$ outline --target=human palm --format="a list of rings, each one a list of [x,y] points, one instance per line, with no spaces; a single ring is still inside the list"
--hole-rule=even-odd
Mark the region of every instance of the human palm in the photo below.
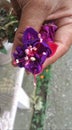
[[[26,27],[30,26],[34,28],[35,30],[39,31],[42,25],[45,21],[54,21],[54,22],[57,26],[58,28],[55,35],[54,41],[58,46],[56,53],[51,57],[47,59],[43,65],[43,69],[44,68],[48,65],[53,63],[59,58],[65,54],[69,49],[72,43],[72,0],[67,0],[69,1],[64,0],[60,1],[62,0],[37,0],[39,1],[33,0],[17,0],[17,2],[19,6],[17,6],[20,9],[16,9],[16,6],[15,6],[14,6],[18,16],[19,13],[20,23],[14,39],[13,51],[11,52],[14,52],[17,46],[22,44],[22,41],[21,41],[23,33]],[[15,5],[14,0],[12,0],[13,5]]]

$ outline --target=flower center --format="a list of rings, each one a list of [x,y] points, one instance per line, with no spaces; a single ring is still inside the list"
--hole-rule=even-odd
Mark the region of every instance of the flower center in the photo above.
[[[36,47],[32,47],[31,45],[26,49],[25,50],[26,56],[31,57],[33,57],[37,50],[37,48]]]

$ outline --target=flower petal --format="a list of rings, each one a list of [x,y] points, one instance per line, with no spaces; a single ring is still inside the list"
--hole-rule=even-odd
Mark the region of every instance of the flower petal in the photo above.
[[[51,23],[52,24],[46,24],[41,27],[40,33],[42,37],[43,41],[47,42],[52,41],[54,40],[54,36],[56,29],[57,31],[57,26],[55,24]]]
[[[37,53],[39,54],[43,54],[41,53],[46,52],[47,49],[50,49],[49,45],[45,42],[41,42],[40,44],[40,42],[36,42],[34,45],[37,49]]]
[[[33,74],[39,74],[42,70],[42,65],[46,59],[47,58],[51,56],[55,53],[58,46],[53,42],[54,40],[54,35],[57,28],[54,24],[47,24],[42,26],[40,31],[39,33],[32,28],[31,27],[26,29],[23,35],[23,46],[20,46],[16,48],[16,52],[13,54],[16,61],[17,60],[18,60],[17,64],[19,67],[23,67]]]
[[[55,51],[56,52],[58,45],[53,42],[49,42],[51,43],[48,43],[50,47],[52,52],[51,56],[54,55]]]
[[[39,41],[38,32],[33,29],[33,28],[30,27],[28,28],[24,31],[23,38],[23,43],[27,48],[29,45],[33,45],[34,42]]]
[[[37,53],[35,54],[36,60],[38,60],[41,66],[43,64],[46,59],[47,58],[51,56],[52,52],[49,45],[47,43],[43,42],[42,43],[38,42],[34,44],[36,45],[35,46],[37,49]]]
[[[42,71],[42,66],[36,61],[37,62],[33,61],[35,62],[30,61],[29,64],[26,65],[25,68],[27,70],[33,74],[37,74],[40,73],[41,69]]]

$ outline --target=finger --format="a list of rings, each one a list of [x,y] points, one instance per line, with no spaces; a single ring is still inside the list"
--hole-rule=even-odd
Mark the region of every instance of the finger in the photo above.
[[[41,26],[44,21],[45,17],[45,12],[39,8],[38,7],[37,5],[32,5],[32,4],[28,6],[27,7],[22,9],[22,13],[19,26],[15,36],[14,41],[12,52],[14,52],[17,46],[21,44],[22,44],[22,39],[23,33],[26,28],[30,26],[34,28],[35,30],[39,31]]]
[[[25,70],[27,74],[27,75],[31,74],[29,71]]]
[[[72,41],[72,24],[68,24],[68,25],[63,26],[59,28],[58,29],[55,35],[55,42],[58,46],[56,53],[51,57],[47,59],[43,65],[43,69],[44,68],[49,65],[53,63],[65,54],[69,49],[71,45]]]
[[[18,19],[20,19],[21,11],[20,7],[17,0],[11,0],[11,3],[16,15],[17,15]]]
[[[35,30],[39,31],[41,26],[44,21],[45,17],[45,13],[43,12],[44,11],[39,8],[37,7],[39,6],[31,4],[30,6],[30,3],[27,7],[22,9],[22,13],[19,26],[15,37],[14,44],[16,41],[16,37],[17,39],[18,37],[21,41],[22,35],[23,33],[26,28],[30,26],[34,28]],[[21,36],[20,39],[19,37],[21,34]]]
[[[12,49],[12,53],[15,51],[17,46],[21,46],[22,44],[22,38],[23,34],[19,33],[17,35],[17,32],[16,32],[14,40],[13,48]]]

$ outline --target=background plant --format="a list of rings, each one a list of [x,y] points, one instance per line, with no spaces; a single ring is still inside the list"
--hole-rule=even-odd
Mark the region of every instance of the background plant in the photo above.
[[[33,114],[31,124],[30,130],[43,130],[45,115],[45,114],[47,103],[46,101],[47,97],[48,89],[48,85],[50,80],[51,74],[51,66],[48,66],[43,72],[43,73],[38,76],[37,77],[37,85],[36,92],[36,96],[34,100],[33,109]]]
[[[7,54],[7,52],[3,44],[4,39],[5,40],[8,40],[8,42],[12,43],[15,35],[16,30],[18,26],[18,22],[17,17],[14,12],[13,8],[11,6],[10,10],[6,10],[6,9],[2,7],[1,9],[0,7],[0,52],[3,52],[1,53]]]

